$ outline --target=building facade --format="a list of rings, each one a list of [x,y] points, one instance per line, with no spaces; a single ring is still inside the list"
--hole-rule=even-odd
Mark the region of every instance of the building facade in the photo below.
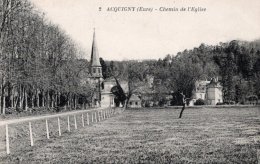
[[[195,89],[193,94],[193,98],[190,102],[190,106],[193,106],[198,99],[200,99],[204,100],[206,105],[215,105],[218,103],[222,103],[223,101],[222,88],[223,88],[220,84],[217,78],[212,78],[212,80],[208,81],[207,80],[203,81],[196,81],[195,84]]]
[[[207,85],[206,92],[206,101],[207,105],[216,105],[218,103],[223,103],[223,95],[222,90],[223,88],[217,80],[218,79],[213,78],[209,84]]]
[[[135,94],[133,94],[130,98],[128,103],[128,107],[133,108],[141,108],[142,106],[140,97],[139,97]]]
[[[91,53],[90,66],[89,70],[90,74],[89,81],[94,87],[94,93],[92,99],[92,107],[100,107],[101,105],[101,83],[103,82],[102,69],[99,58],[99,54],[96,41],[95,31],[94,29],[93,38]]]
[[[94,94],[92,100],[92,107],[114,107],[116,106],[115,101],[115,96],[111,91],[113,87],[117,86],[117,82],[113,79],[108,79],[104,80],[103,78],[102,71],[102,67],[100,62],[98,49],[96,41],[95,32],[94,30],[93,39],[91,53],[90,66],[89,70],[90,74],[90,76],[88,80],[94,87]],[[124,91],[127,92],[128,86],[126,82],[120,82],[120,84]]]

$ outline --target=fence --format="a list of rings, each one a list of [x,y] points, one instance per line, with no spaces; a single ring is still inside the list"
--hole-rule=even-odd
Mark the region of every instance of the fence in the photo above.
[[[10,140],[10,132],[9,127],[13,125],[19,126],[19,124],[29,123],[22,128],[21,127],[21,131],[29,131],[29,134],[26,133],[26,140],[30,140],[27,142],[30,146],[34,146],[35,141],[34,140],[35,133],[40,133],[43,128],[44,132],[44,136],[48,139],[56,135],[61,137],[63,132],[69,132],[77,130],[80,126],[82,128],[109,118],[118,113],[120,113],[124,110],[121,108],[100,108],[98,109],[87,110],[68,112],[59,114],[42,116],[38,116],[31,118],[23,118],[11,120],[0,122],[0,126],[2,133],[5,129],[5,143],[5,150],[7,155],[11,153],[10,145],[13,143]],[[50,134],[50,131],[55,132]]]

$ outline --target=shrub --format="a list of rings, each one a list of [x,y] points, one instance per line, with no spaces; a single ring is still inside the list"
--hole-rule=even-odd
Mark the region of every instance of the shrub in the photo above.
[[[196,105],[205,105],[205,101],[203,99],[200,99],[196,100],[197,101],[193,104]]]
[[[223,102],[219,102],[215,105],[224,105],[224,103]]]

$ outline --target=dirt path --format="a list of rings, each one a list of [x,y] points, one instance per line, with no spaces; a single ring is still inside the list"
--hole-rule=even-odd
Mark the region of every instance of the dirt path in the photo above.
[[[41,116],[37,116],[23,117],[16,119],[12,119],[8,120],[0,121],[0,126],[3,126],[7,124],[19,123],[21,122],[37,120],[43,119],[56,117],[69,115],[78,114],[84,113],[91,112],[99,110],[106,109],[101,107],[99,108],[97,108],[89,110],[83,110],[73,111],[65,112],[57,114],[53,114]]]

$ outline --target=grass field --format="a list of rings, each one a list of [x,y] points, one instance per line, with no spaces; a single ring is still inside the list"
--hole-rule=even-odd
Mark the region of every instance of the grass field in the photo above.
[[[52,127],[50,140],[44,139],[44,121],[34,125],[36,131],[42,132],[39,135],[34,147],[29,147],[28,133],[22,125],[15,126],[11,132],[12,136],[11,141],[11,148],[12,154],[7,156],[2,153],[0,157],[0,163],[94,163],[257,163],[257,153],[260,149],[260,111],[259,107],[249,108],[198,108],[194,109],[190,108],[185,110],[182,119],[178,119],[179,109],[151,109],[127,110],[123,113],[98,123],[93,124],[84,128],[79,125],[78,129],[71,132],[66,132],[65,118],[63,121],[62,137],[58,137],[54,124],[55,124],[55,119]],[[24,134],[18,134],[17,129],[23,130]]]

